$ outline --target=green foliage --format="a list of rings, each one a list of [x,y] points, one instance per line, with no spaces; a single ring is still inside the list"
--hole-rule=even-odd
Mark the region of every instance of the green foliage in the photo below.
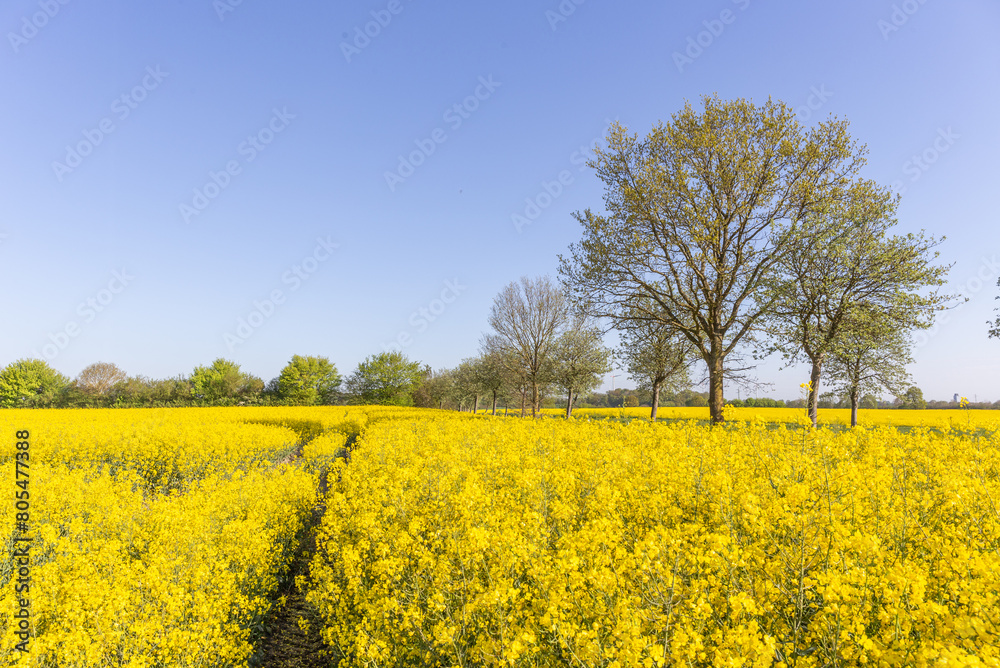
[[[360,363],[352,376],[347,380],[346,387],[351,403],[365,405],[386,405],[413,406],[413,394],[423,379],[424,375],[419,362],[411,362],[403,353],[396,351],[389,351],[370,356]]]
[[[864,161],[865,149],[850,139],[847,120],[832,119],[805,129],[790,106],[772,100],[758,106],[747,100],[726,101],[706,96],[699,111],[689,105],[641,139],[618,124],[609,132],[607,150],[599,150],[591,164],[605,185],[606,216],[587,210],[575,216],[583,228],[583,237],[560,262],[560,272],[575,304],[591,314],[614,321],[634,319],[636,311],[679,332],[691,342],[708,367],[712,421],[723,421],[723,379],[729,371],[726,358],[749,340],[770,306],[760,295],[779,262],[800,234],[802,225],[809,215],[845,198]]]
[[[610,362],[611,352],[604,346],[601,331],[584,317],[576,317],[568,329],[561,334],[556,341],[553,352],[551,377],[560,386],[567,391],[567,416],[571,413],[573,399],[577,393],[585,393],[599,386],[603,375],[611,370]]]
[[[777,265],[779,271],[767,284],[766,299],[771,305],[766,321],[775,346],[790,362],[805,361],[811,365],[809,393],[809,414],[815,426],[824,361],[852,326],[852,320],[874,313],[888,326],[901,331],[930,327],[936,311],[955,297],[940,294],[936,289],[944,283],[949,267],[932,263],[939,254],[933,250],[942,241],[919,234],[891,235],[898,198],[872,182],[860,181],[851,188],[849,199],[809,217],[803,228],[804,234]]]
[[[915,386],[910,386],[900,399],[900,408],[907,409],[927,409],[927,403],[924,398],[922,390]]]
[[[330,403],[341,382],[341,377],[336,368],[326,357],[293,355],[290,362],[283,368],[277,380],[277,394],[285,402],[302,405],[314,405],[324,403]]]
[[[253,393],[259,393],[263,387],[262,381],[254,376],[243,373],[237,363],[220,358],[207,367],[201,366],[195,368],[190,380],[193,396],[211,404],[229,403],[241,396]]]
[[[69,379],[53,369],[45,361],[36,359],[23,359],[12,363],[0,371],[0,407],[50,406],[59,392],[69,384]]]
[[[130,376],[115,385],[108,394],[109,406],[122,408],[141,407],[160,407],[186,405],[191,405],[192,395],[190,380],[180,376],[166,379],[152,379],[141,376]]]
[[[448,376],[446,395],[461,409],[467,406],[477,407],[483,398],[491,409],[493,399],[506,398],[515,395],[511,373],[508,368],[516,363],[504,361],[503,353],[496,351],[485,351],[478,357],[465,359],[455,369],[448,371]]]
[[[744,400],[733,400],[728,403],[735,407],[771,408],[785,407],[786,405],[785,401],[766,397],[760,398],[755,398],[751,397]]]
[[[827,366],[827,371],[837,390],[851,399],[852,404],[859,403],[862,395],[876,393],[887,390],[897,396],[903,394],[910,381],[906,366],[912,362],[911,343],[908,331],[902,329],[884,312],[877,310],[865,310],[854,314],[831,350]]]
[[[859,404],[860,408],[867,409],[877,409],[879,404],[878,397],[872,394],[866,394],[860,399]]]
[[[601,393],[594,393],[581,397],[577,404],[578,407],[600,408],[620,408],[633,401],[628,397],[633,397],[637,405],[648,403],[648,397],[642,395],[647,394],[630,389],[617,388]]]
[[[686,337],[675,329],[663,324],[662,319],[647,319],[639,317],[632,320],[618,322],[621,344],[615,354],[624,364],[630,376],[637,384],[638,390],[650,393],[651,419],[655,420],[661,394],[673,394],[690,387],[689,367],[696,359],[694,347]]]
[[[519,375],[510,371],[517,365],[504,356],[503,352],[484,350],[479,357],[479,378],[485,391],[493,398],[501,398],[507,401],[519,394]]]
[[[482,366],[479,358],[469,358],[462,361],[452,372],[452,382],[450,388],[450,396],[462,409],[468,404],[477,403],[479,398],[486,392],[483,376]]]
[[[421,379],[419,384],[413,391],[413,406],[427,408],[450,408],[457,407],[452,402],[455,393],[454,389],[455,383],[455,370],[445,369],[434,371],[426,364],[421,372]]]

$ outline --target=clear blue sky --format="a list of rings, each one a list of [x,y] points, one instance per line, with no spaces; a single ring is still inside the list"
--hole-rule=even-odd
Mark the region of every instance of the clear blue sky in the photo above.
[[[853,135],[871,149],[865,175],[904,190],[899,227],[947,236],[941,260],[952,263],[953,289],[971,297],[918,348],[912,372],[928,397],[1000,399],[1000,341],[986,339],[1000,267],[996,198],[1000,141],[1000,6],[994,0],[765,3],[759,0],[615,3],[597,0],[479,3],[380,0],[346,3],[185,0],[163,3],[9,0],[0,11],[0,193],[0,269],[4,278],[0,363],[41,355],[70,377],[95,360],[113,361],[130,373],[158,377],[184,374],[221,356],[268,380],[295,354],[325,354],[347,375],[360,360],[401,338],[410,357],[443,368],[475,354],[494,294],[521,275],[556,274],[557,255],[580,236],[571,211],[601,207],[601,186],[577,153],[600,137],[611,118],[642,134],[700,95],[781,99],[797,108],[806,124],[831,114],[849,118]],[[805,372],[772,362],[757,369],[771,396],[795,397]],[[519,231],[511,220],[547,191],[555,192]],[[281,304],[265,303],[278,290]]]

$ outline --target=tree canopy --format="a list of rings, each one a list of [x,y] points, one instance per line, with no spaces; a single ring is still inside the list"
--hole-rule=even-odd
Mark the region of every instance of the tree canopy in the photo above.
[[[424,377],[420,363],[411,361],[400,351],[389,351],[370,356],[360,363],[355,371],[345,384],[352,403],[370,405],[385,405],[412,406],[414,392]]]
[[[289,402],[307,405],[329,403],[341,382],[341,377],[336,368],[327,357],[293,355],[290,361],[282,370],[277,380],[277,392],[279,397]]]
[[[651,420],[656,421],[661,392],[674,393],[687,388],[690,384],[689,367],[695,358],[695,351],[689,340],[660,321],[636,319],[623,321],[620,325],[621,342],[616,355],[624,364],[630,376],[637,384],[638,389],[651,391]]]
[[[610,365],[611,351],[604,346],[601,330],[588,318],[582,314],[575,314],[568,326],[555,342],[552,379],[567,392],[566,417],[571,417],[574,400],[577,394],[589,392],[599,386],[603,375],[611,369]]]
[[[845,199],[865,160],[866,149],[850,139],[846,121],[831,119],[805,129],[787,104],[770,100],[760,106],[746,100],[725,101],[706,96],[699,111],[689,103],[666,124],[659,124],[642,140],[618,123],[608,132],[608,149],[598,149],[590,163],[605,186],[605,215],[588,210],[575,214],[584,234],[560,260],[560,273],[576,305],[599,317],[617,320],[639,318],[665,324],[687,337],[709,369],[709,406],[713,421],[723,421],[723,382],[727,358],[750,338],[771,306],[761,291],[780,261],[799,238],[806,217]]]
[[[195,368],[190,379],[192,395],[197,398],[213,404],[230,402],[247,393],[254,392],[260,392],[263,388],[263,383],[260,379],[241,371],[239,364],[219,357],[209,366],[199,366]]]
[[[886,390],[897,396],[903,395],[911,381],[906,366],[912,362],[910,336],[907,330],[900,327],[885,313],[872,308],[854,313],[831,349],[827,373],[836,387],[849,398],[851,409],[851,425],[857,426],[857,413],[862,395],[866,393],[879,393]]]
[[[21,359],[0,370],[0,405],[7,407],[36,406],[50,404],[58,392],[69,384],[69,379],[52,368],[47,362],[37,359]]]
[[[934,313],[953,297],[940,294],[936,289],[943,284],[949,267],[933,264],[938,254],[933,250],[942,241],[919,234],[889,235],[896,222],[894,215],[899,199],[872,182],[858,182],[845,205],[832,207],[808,219],[803,226],[804,233],[777,265],[778,272],[768,283],[767,300],[773,305],[765,320],[775,348],[783,353],[788,362],[805,361],[811,366],[807,405],[811,421],[816,425],[823,366],[833,348],[855,318],[874,313],[889,326],[904,331],[931,326]],[[869,328],[861,326],[855,329],[855,336]]]

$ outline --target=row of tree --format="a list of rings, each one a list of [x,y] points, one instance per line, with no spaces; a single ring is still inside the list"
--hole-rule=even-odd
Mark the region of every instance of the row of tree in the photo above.
[[[845,396],[856,425],[858,408],[888,390],[902,407],[927,405],[908,375],[914,331],[932,326],[935,312],[958,303],[958,297],[940,293],[950,266],[936,264],[940,240],[921,233],[896,233],[899,196],[861,175],[868,149],[850,138],[847,121],[833,118],[806,129],[789,106],[770,100],[764,105],[705,97],[701,111],[689,105],[642,139],[615,123],[590,164],[605,185],[605,214],[586,211],[575,214],[584,234],[559,260],[560,288],[546,278],[524,278],[507,286],[494,301],[479,355],[440,380],[477,405],[480,396],[517,396],[536,415],[547,387],[562,387],[569,416],[577,395],[595,386],[608,368],[610,353],[601,343],[602,334],[617,329],[621,343],[616,355],[642,390],[650,392],[653,420],[662,391],[673,392],[690,385],[690,370],[699,363],[705,366],[711,420],[723,422],[724,382],[746,382],[754,361],[778,352],[788,365],[806,363],[810,368],[805,405],[815,425],[823,383],[833,384],[833,396]],[[1000,318],[989,334],[1000,337]]]
[[[511,283],[495,298],[490,318],[493,331],[482,338],[479,357],[464,360],[457,368],[433,373],[424,384],[429,395],[422,405],[477,410],[483,397],[495,414],[498,400],[506,407],[519,404],[522,417],[530,409],[535,416],[546,398],[559,393],[564,403],[567,418],[575,405],[598,406],[651,406],[651,419],[656,420],[658,406],[708,406],[709,394],[692,392],[689,368],[698,360],[695,347],[662,324],[642,320],[619,322],[620,345],[615,351],[604,347],[602,332],[585,313],[575,310],[563,291],[546,276]],[[897,390],[895,401],[885,402],[869,392],[858,397],[856,386],[844,383],[850,391],[820,393],[811,389],[806,400],[781,401],[769,398],[732,399],[726,404],[738,407],[805,407],[814,418],[817,408],[854,408],[853,419],[857,420],[856,408],[928,408],[920,388],[904,383],[907,378],[904,365],[909,350],[902,346],[893,359],[875,358],[862,364],[861,375],[870,374],[883,380],[870,384]],[[599,385],[613,358],[626,369],[638,388],[599,395],[579,401],[579,397]],[[841,370],[843,352],[837,347],[831,355],[827,376],[848,381],[852,377]]]
[[[431,373],[424,383],[426,398],[420,404],[442,408],[449,404],[461,409],[478,410],[481,403],[495,414],[500,403],[506,409],[513,405],[519,407],[521,415],[538,413],[546,396],[555,393],[565,393],[567,416],[571,413],[575,399],[600,385],[603,375],[610,370],[611,351],[603,345],[601,332],[583,319],[570,320],[559,292],[552,289],[543,295],[532,290],[531,297],[542,296],[556,300],[545,305],[535,304],[533,313],[538,316],[532,320],[531,340],[524,339],[525,346],[516,347],[503,344],[497,336],[485,338],[479,356],[463,360],[457,367]],[[512,297],[508,290],[497,299]]]
[[[581,396],[576,405],[581,408],[616,408],[627,407],[652,406],[653,395],[648,386],[644,388],[621,388],[592,393],[586,396]],[[661,392],[659,399],[659,406],[666,407],[707,407],[707,392],[698,392],[690,388],[685,388],[675,392]]]
[[[559,260],[560,287],[546,277],[511,282],[495,299],[477,357],[437,374],[391,352],[364,361],[339,391],[339,376],[300,395],[282,389],[281,377],[269,384],[242,375],[223,359],[185,379],[161,380],[151,392],[187,400],[260,396],[291,402],[353,401],[437,405],[456,398],[460,405],[516,399],[523,413],[537,415],[546,392],[561,387],[569,416],[578,397],[597,386],[609,368],[612,353],[602,343],[603,333],[616,329],[622,343],[616,353],[640,388],[650,392],[654,419],[661,394],[689,386],[692,367],[703,364],[712,421],[723,422],[724,382],[746,382],[754,361],[777,352],[789,363],[809,365],[807,408],[815,425],[823,383],[833,383],[837,394],[849,397],[854,424],[862,397],[887,390],[901,398],[912,390],[908,372],[914,331],[931,326],[935,313],[958,300],[940,292],[950,266],[936,264],[938,239],[919,233],[896,233],[899,196],[861,175],[868,150],[850,137],[847,120],[832,118],[806,128],[789,105],[771,100],[761,105],[706,96],[699,111],[689,104],[642,139],[616,123],[589,164],[604,185],[605,213],[576,212],[583,236]],[[20,405],[47,392],[6,388],[0,376],[0,404]],[[1000,337],[1000,317],[989,334]]]
[[[443,407],[450,403],[461,409],[478,410],[482,400],[493,414],[499,405],[516,407],[522,415],[537,416],[546,398],[555,395],[563,397],[566,417],[571,416],[574,406],[601,384],[614,359],[625,365],[638,385],[636,392],[622,390],[583,402],[589,406],[639,406],[639,394],[649,395],[654,420],[661,392],[670,393],[670,405],[705,405],[705,398],[690,391],[685,348],[681,354],[661,336],[662,329],[635,329],[622,332],[622,346],[615,350],[605,347],[603,329],[585,312],[573,306],[564,289],[545,276],[534,278],[524,277],[507,285],[495,298],[489,316],[491,331],[482,337],[478,356],[463,360],[457,367],[430,374],[424,381],[425,405]]]
[[[131,376],[114,364],[103,362],[90,364],[72,381],[43,361],[35,359],[19,360],[0,370],[0,407],[121,407],[199,405],[310,405],[343,403],[413,405],[415,394],[428,371],[398,352],[388,352],[371,356],[360,363],[352,375],[345,380],[327,357],[294,355],[278,376],[268,382],[243,371],[237,363],[219,358],[210,365],[196,367],[190,375],[166,379],[152,379],[141,376]]]
[[[854,424],[862,395],[888,390],[899,397],[908,390],[913,331],[931,326],[935,312],[957,299],[939,292],[949,267],[936,264],[938,240],[919,233],[894,233],[899,198],[873,181],[860,177],[868,150],[850,138],[847,121],[833,118],[806,129],[789,106],[771,99],[763,105],[705,97],[701,111],[689,105],[642,139],[616,124],[590,164],[605,185],[605,214],[589,210],[575,214],[584,234],[560,260],[560,278],[574,308],[619,330],[628,344],[654,359],[663,372],[697,361],[706,367],[712,421],[723,422],[723,381],[744,381],[753,361],[777,352],[789,363],[809,364],[808,411],[815,425],[822,381],[832,381],[850,400]]]

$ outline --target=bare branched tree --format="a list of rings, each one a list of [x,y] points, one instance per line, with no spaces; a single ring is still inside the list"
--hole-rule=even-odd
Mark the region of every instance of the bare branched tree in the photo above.
[[[82,370],[75,380],[77,386],[85,392],[100,395],[106,395],[115,384],[126,380],[126,373],[113,363],[98,362],[88,366]]]
[[[489,318],[493,333],[485,336],[482,343],[483,351],[495,353],[508,364],[512,375],[523,377],[530,388],[532,416],[537,416],[540,407],[541,389],[552,380],[552,355],[558,338],[568,319],[568,304],[561,290],[548,276],[536,278],[522,277],[519,282],[509,283],[495,298]]]

